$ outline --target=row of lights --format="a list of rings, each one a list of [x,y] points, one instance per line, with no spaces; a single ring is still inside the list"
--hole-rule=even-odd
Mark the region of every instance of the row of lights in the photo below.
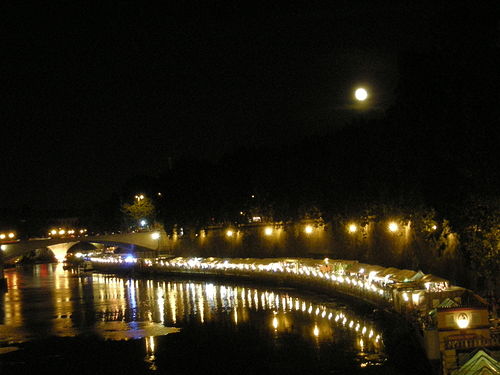
[[[241,263],[225,260],[208,259],[208,261],[203,258],[184,258],[180,257],[166,262],[159,261],[159,265],[164,266],[184,267],[194,269],[198,268],[209,269],[211,268],[221,270],[238,270],[274,272],[284,272],[302,275],[308,277],[322,278],[343,284],[343,283],[350,284],[361,287],[365,287],[383,296],[380,290],[373,285],[378,283],[387,284],[389,281],[389,276],[385,276],[381,279],[376,278],[377,271],[370,272],[367,282],[363,282],[355,277],[351,275],[351,277],[347,276],[341,271],[334,271],[330,277],[329,272],[318,271],[317,267],[321,264],[319,263],[315,266],[301,265],[300,268],[296,262],[288,263],[279,261],[266,264],[255,264]],[[360,269],[359,274],[364,276],[364,269]],[[328,265],[328,257],[323,261]],[[152,265],[152,261],[149,259],[149,265]]]
[[[78,233],[73,229],[69,229],[67,230],[63,228],[54,229],[56,228],[52,229],[51,229],[48,234],[52,236],[59,235],[63,236],[64,235],[73,235],[76,233]],[[80,229],[78,232],[79,234],[83,234],[87,232],[87,229]]]
[[[0,240],[3,240],[8,238],[9,239],[13,239],[15,238],[15,234],[14,232],[11,232],[7,233],[0,233]]]
[[[387,226],[388,231],[394,233],[400,230],[398,223],[391,221],[393,222],[389,222]],[[355,233],[358,231],[358,227],[356,224],[352,223],[347,226],[348,233]],[[432,228],[433,228],[434,230],[438,228],[434,225]]]
[[[135,199],[140,201],[141,200],[145,199],[145,195],[143,194],[137,194],[139,195],[135,195]],[[159,192],[155,194],[159,197],[162,197],[162,193],[160,192]]]
[[[263,232],[265,236],[272,236],[275,231],[273,227],[269,226],[268,226],[264,228]],[[306,234],[310,234],[313,233],[314,229],[313,226],[309,225],[307,225],[304,227],[304,231]],[[227,229],[229,230],[226,230],[226,236],[229,237],[233,237],[233,236],[235,233],[236,232],[231,229]]]
[[[388,231],[394,233],[399,231],[400,227],[396,222],[390,222],[387,226]],[[358,232],[358,225],[352,223],[347,226],[347,231],[352,234]],[[271,236],[274,232],[274,228],[269,226],[264,228],[264,235]],[[307,234],[312,234],[314,231],[314,227],[311,225],[306,225],[304,228],[304,232]],[[225,233],[227,237],[234,237],[235,231],[231,229],[227,229]],[[433,225],[431,229],[435,230],[437,229],[437,225]]]
[[[203,269],[208,270],[213,269],[222,271],[227,270],[249,272],[266,272],[294,274],[299,277],[322,279],[326,282],[332,282],[342,288],[356,289],[361,293],[369,293],[372,297],[380,299],[392,300],[391,284],[401,282],[401,280],[393,279],[394,274],[388,274],[383,276],[379,276],[379,271],[373,271],[366,273],[363,267],[355,274],[349,274],[342,270],[330,271],[318,270],[319,263],[313,266],[309,265],[300,265],[294,262],[285,262],[279,261],[266,264],[230,262],[222,259],[218,260],[211,258],[176,258],[165,262],[156,260],[155,263],[160,266],[167,267],[177,267],[191,269]],[[417,288],[411,288],[401,294],[404,302],[409,303],[411,297],[414,306],[421,304],[422,293],[425,289]],[[448,288],[448,283],[444,282],[431,288],[440,291]],[[423,287],[429,292],[431,289],[430,283],[424,283]],[[152,266],[154,261],[146,259],[147,266]],[[325,258],[324,263],[328,264],[328,258]]]

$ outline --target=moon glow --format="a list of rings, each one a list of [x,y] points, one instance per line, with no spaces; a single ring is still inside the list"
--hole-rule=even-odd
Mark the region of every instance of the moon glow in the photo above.
[[[366,100],[368,96],[368,92],[363,88],[357,88],[355,92],[355,97],[358,101],[362,101]]]

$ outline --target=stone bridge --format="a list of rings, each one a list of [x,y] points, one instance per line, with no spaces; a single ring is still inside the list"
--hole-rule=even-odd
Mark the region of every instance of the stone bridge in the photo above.
[[[37,249],[48,248],[52,251],[58,260],[62,261],[70,248],[78,243],[83,242],[96,245],[113,246],[118,246],[131,252],[139,250],[143,250],[155,251],[159,253],[167,249],[168,239],[167,234],[163,230],[157,231],[130,233],[124,233],[108,235],[84,236],[56,238],[41,238],[18,241],[19,242],[1,244],[1,255],[3,255],[3,260],[6,261],[16,258]]]

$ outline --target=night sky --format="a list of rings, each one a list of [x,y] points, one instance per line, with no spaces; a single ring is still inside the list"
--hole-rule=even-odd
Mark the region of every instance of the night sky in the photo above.
[[[393,102],[398,82],[398,55],[401,50],[431,48],[432,40],[426,29],[426,20],[436,12],[453,14],[455,2],[422,2],[336,1],[328,7],[247,7],[235,4],[228,8],[212,3],[194,7],[156,9],[143,2],[94,6],[51,1],[38,8],[13,2],[3,6],[2,49],[6,52],[1,71],[3,96],[0,207],[28,207],[42,208],[85,207],[119,189],[126,180],[137,174],[157,175],[167,168],[167,158],[191,157],[214,160],[244,145],[276,145],[295,142],[308,135],[332,132],[355,118],[382,116]],[[353,89],[360,85],[367,87],[371,95],[370,105],[360,110],[353,101]],[[464,24],[464,34],[476,24]],[[480,20],[480,13],[471,18]]]

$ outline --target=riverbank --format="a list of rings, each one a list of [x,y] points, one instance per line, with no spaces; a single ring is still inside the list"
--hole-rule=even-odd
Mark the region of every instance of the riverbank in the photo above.
[[[4,340],[0,360],[0,372],[7,374],[59,373],[90,374],[115,372],[189,374],[216,371],[221,374],[305,374],[420,375],[428,372],[417,368],[426,360],[414,353],[413,361],[418,358],[416,366],[404,358],[396,358],[402,351],[385,347],[381,326],[382,314],[362,302],[355,306],[335,297],[305,290],[245,279],[232,282],[194,280],[183,275],[178,276],[137,274],[133,277],[96,272],[79,274],[60,265],[27,266],[8,270],[7,275],[11,287],[4,297],[4,304],[0,309],[0,335]],[[164,335],[164,329],[178,328],[177,333]],[[390,330],[395,320],[384,323]],[[394,353],[395,358],[386,358],[386,352]]]

